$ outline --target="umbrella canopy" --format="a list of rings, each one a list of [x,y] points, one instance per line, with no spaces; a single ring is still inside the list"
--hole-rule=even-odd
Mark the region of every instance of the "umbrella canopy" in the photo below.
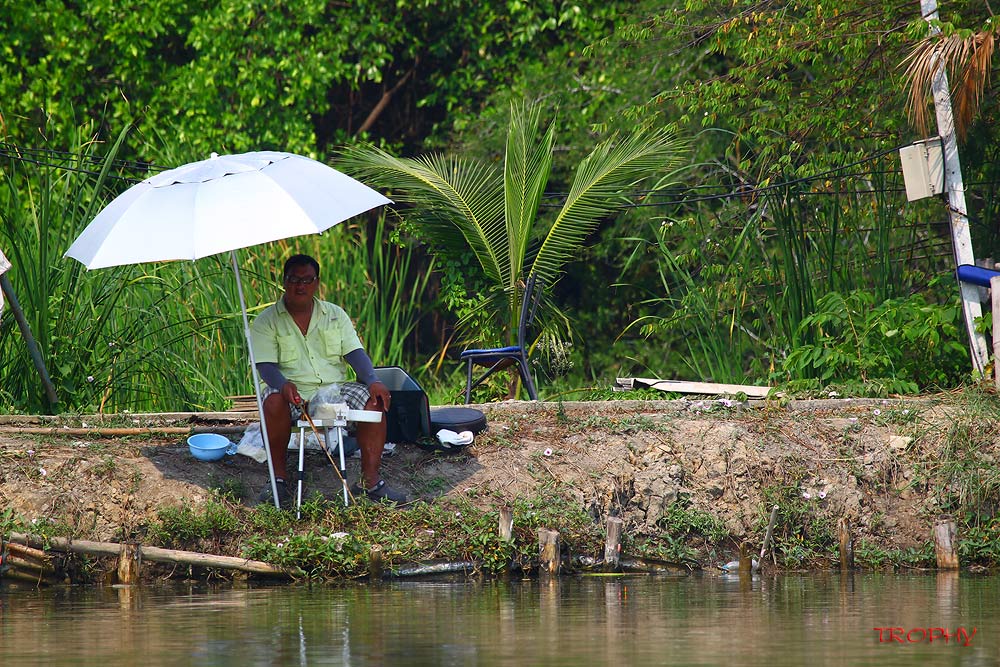
[[[165,171],[130,188],[100,212],[65,253],[91,269],[161,260],[195,259],[276,240],[320,232],[344,220],[391,201],[369,187],[317,161],[290,153],[264,151],[218,156]]]
[[[80,261],[89,269],[164,260],[194,259],[229,251],[237,284],[266,453],[274,505],[280,507],[268,440],[243,291],[235,250],[253,245],[323,231],[344,220],[391,201],[374,190],[316,160],[289,153],[264,151],[222,156],[213,153],[211,158],[163,172],[128,189],[105,207],[72,244],[65,255]]]

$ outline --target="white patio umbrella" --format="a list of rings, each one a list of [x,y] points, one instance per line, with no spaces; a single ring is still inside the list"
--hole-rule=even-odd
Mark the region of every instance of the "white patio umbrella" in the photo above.
[[[91,269],[155,261],[196,259],[223,252],[230,252],[238,290],[275,507],[279,504],[264,415],[245,302],[236,254],[236,249],[307,234],[318,233],[356,215],[392,201],[372,189],[322,163],[303,156],[281,152],[264,151],[220,156],[213,153],[211,158],[160,173],[128,189],[105,207],[72,244],[66,254]]]

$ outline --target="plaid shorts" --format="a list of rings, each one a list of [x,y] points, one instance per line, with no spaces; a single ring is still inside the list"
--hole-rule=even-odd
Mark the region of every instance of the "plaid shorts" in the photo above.
[[[359,410],[365,409],[365,406],[370,397],[370,392],[367,386],[361,383],[355,382],[346,382],[342,383],[338,383],[342,397],[349,408]],[[298,421],[302,415],[301,407],[289,404],[292,422]],[[265,400],[271,395],[280,393],[278,391],[266,384],[261,400]]]

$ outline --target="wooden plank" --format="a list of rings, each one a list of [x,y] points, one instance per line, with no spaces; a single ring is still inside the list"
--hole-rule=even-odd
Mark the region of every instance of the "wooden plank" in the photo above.
[[[668,392],[711,395],[732,395],[743,393],[749,398],[765,398],[769,396],[772,388],[767,386],[745,385],[702,382],[654,379],[650,378],[616,378],[616,385],[625,390],[640,388],[650,388]],[[779,392],[774,392],[774,396],[779,397],[783,394]]]

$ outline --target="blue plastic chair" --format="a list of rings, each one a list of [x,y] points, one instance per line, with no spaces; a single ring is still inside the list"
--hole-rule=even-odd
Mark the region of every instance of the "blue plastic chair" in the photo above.
[[[460,358],[467,366],[467,383],[465,393],[465,403],[470,403],[472,390],[494,373],[516,364],[521,378],[531,400],[537,400],[537,394],[528,365],[528,356],[529,352],[526,342],[527,332],[532,325],[543,290],[542,282],[537,279],[535,274],[531,272],[526,282],[522,300],[518,328],[517,345],[505,347],[467,350],[461,353]],[[473,382],[473,365],[489,367],[482,376]]]

